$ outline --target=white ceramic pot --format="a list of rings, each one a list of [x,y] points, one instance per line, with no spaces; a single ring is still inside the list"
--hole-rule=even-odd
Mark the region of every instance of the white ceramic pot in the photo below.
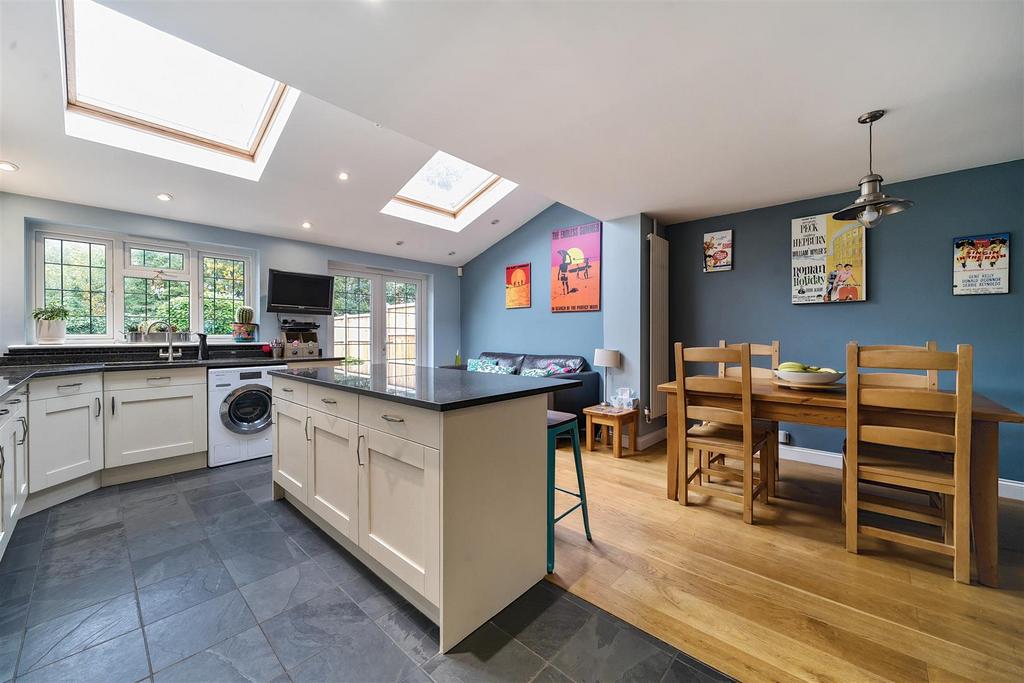
[[[40,344],[64,344],[66,336],[66,320],[41,320],[36,320],[36,341]]]

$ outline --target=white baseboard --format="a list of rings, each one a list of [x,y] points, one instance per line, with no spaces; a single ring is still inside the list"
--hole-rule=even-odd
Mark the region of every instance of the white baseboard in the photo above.
[[[639,434],[637,441],[638,450],[642,451],[653,445],[666,440],[667,428],[663,428],[644,434]],[[623,438],[623,446],[628,447],[627,439]]]
[[[838,469],[842,468],[842,454],[839,453],[780,444],[779,449],[780,459],[808,463]],[[1024,500],[1024,482],[999,478],[999,497],[1015,500]]]

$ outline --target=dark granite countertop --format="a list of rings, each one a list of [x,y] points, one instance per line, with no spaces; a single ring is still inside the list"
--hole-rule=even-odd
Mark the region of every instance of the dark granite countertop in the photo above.
[[[454,369],[376,364],[371,366],[369,376],[358,375],[344,366],[333,368],[318,368],[271,371],[272,375],[439,411],[447,411],[583,386],[582,381],[572,379],[540,378],[472,372]]]
[[[191,359],[178,360],[171,362],[164,360],[152,360],[125,361],[102,363],[82,363],[27,365],[0,365],[0,401],[32,379],[36,378],[99,372],[110,372],[153,369],[158,368],[178,369],[200,367],[212,368],[253,367],[268,365],[281,365],[293,363],[342,360],[335,357],[299,357],[282,359],[237,357],[233,358],[217,358],[205,360]]]

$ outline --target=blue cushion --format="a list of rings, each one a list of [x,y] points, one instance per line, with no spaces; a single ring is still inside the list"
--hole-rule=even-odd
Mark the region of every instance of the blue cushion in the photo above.
[[[505,366],[485,364],[481,364],[475,372],[478,372],[488,374],[495,374],[510,375],[514,374],[515,368],[510,366]]]
[[[498,361],[496,360],[475,358],[467,360],[467,370],[473,372],[482,372],[481,368],[485,366],[496,366]]]

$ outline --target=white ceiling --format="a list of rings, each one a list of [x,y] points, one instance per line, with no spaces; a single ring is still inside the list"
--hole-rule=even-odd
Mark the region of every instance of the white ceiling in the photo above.
[[[101,0],[116,9],[292,85],[367,121],[306,96],[300,104],[263,179],[256,187],[236,187],[241,182],[61,139],[53,13],[4,4],[4,123],[18,121],[4,136],[4,155],[24,154],[19,180],[35,177],[32,194],[77,193],[73,200],[155,213],[147,197],[125,208],[125,184],[148,195],[180,185],[170,216],[260,231],[283,230],[294,236],[303,207],[315,207],[314,223],[329,226],[336,243],[390,254],[400,231],[421,237],[414,255],[409,236],[403,254],[453,264],[487,246],[546,203],[524,199],[522,215],[505,220],[519,196],[506,199],[460,236],[395,224],[375,211],[437,147],[604,220],[644,211],[668,223],[849,190],[852,197],[866,164],[866,132],[855,117],[872,108],[891,110],[876,130],[876,169],[890,182],[1024,157],[1024,2],[828,2],[811,3],[563,2],[278,2],[199,0]],[[344,162],[354,179],[342,189],[333,178]],[[12,51],[7,33],[19,33],[31,14],[23,41]],[[32,103],[11,102],[10,89],[28,92]],[[490,232],[489,219],[502,213],[501,231]],[[46,164],[37,174],[26,159]],[[449,243],[460,255],[446,261]],[[9,70],[21,79],[8,85]]]
[[[431,147],[369,121],[303,92],[259,183],[66,136],[64,126],[56,10],[54,2],[0,2],[2,89],[0,128],[0,156],[22,166],[18,173],[0,173],[0,190],[231,228],[452,265],[463,264],[551,204],[550,200],[521,186],[458,234],[381,214],[379,210],[437,150]],[[154,199],[157,192],[170,192],[175,199],[167,204]],[[342,169],[350,173],[350,180],[341,183],[336,176]],[[314,224],[310,231],[299,227],[306,219]]]

